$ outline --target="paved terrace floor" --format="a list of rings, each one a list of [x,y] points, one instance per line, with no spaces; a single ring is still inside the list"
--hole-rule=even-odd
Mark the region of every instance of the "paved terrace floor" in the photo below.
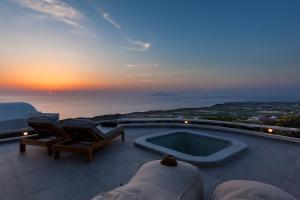
[[[159,127],[155,128],[147,127],[131,128],[125,130],[127,138],[123,145],[120,139],[116,139],[104,148],[94,154],[94,161],[88,165],[82,156],[71,154],[63,154],[59,160],[54,160],[46,155],[46,150],[38,147],[29,146],[24,156],[19,154],[19,147],[17,142],[5,143],[0,144],[0,199],[10,200],[19,199],[41,199],[45,200],[50,199],[64,199],[81,200],[90,199],[97,194],[101,192],[111,190],[116,187],[127,182],[135,173],[136,169],[143,163],[149,161],[162,158],[161,156],[134,146],[134,138],[144,135],[163,132],[183,128],[165,127]],[[236,179],[243,179],[261,181],[274,185],[283,189],[300,199],[300,145],[253,136],[216,131],[191,128],[193,130],[204,131],[214,135],[224,136],[239,139],[248,144],[248,150],[245,154],[223,166],[214,168],[199,168],[203,178],[205,199],[210,199],[215,186],[227,180]]]

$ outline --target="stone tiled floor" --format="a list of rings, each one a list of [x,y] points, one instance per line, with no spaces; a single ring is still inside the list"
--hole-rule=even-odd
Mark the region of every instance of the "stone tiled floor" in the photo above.
[[[134,128],[126,128],[126,141],[123,145],[119,139],[116,139],[111,143],[99,151],[94,154],[94,161],[88,164],[84,158],[78,155],[70,154],[62,154],[61,160],[54,160],[46,155],[45,149],[29,146],[26,153],[22,155],[19,154],[17,142],[4,143],[0,144],[0,199],[6,200],[25,199],[67,199],[78,200],[90,199],[98,193],[112,189],[127,182],[134,174],[137,169],[142,163],[160,158],[161,156],[151,152],[135,147],[133,142],[136,137],[148,134],[163,132],[183,128],[167,127],[160,127],[156,128],[146,127],[136,127]],[[204,131],[211,134],[235,138],[242,140],[248,144],[248,151],[239,157],[223,166],[211,168],[198,168],[203,177],[205,199],[210,199],[215,186],[227,180],[236,179],[256,180],[271,184],[281,188],[300,199],[300,145],[291,143],[274,140],[253,136],[216,131],[191,128],[195,131]]]

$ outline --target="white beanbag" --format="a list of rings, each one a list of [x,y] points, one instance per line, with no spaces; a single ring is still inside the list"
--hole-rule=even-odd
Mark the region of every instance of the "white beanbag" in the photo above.
[[[179,161],[177,166],[173,167],[165,166],[160,164],[160,161],[152,161],[141,166],[134,177],[125,185],[106,193],[103,193],[93,198],[93,200],[153,200],[161,200],[194,199],[201,200],[203,195],[203,190],[201,178],[197,168],[187,163],[181,162]]]
[[[213,194],[213,200],[242,200],[240,199],[247,200],[297,200],[296,198],[290,195],[284,191],[274,186],[267,184],[259,182],[254,181],[234,180],[230,181],[228,181],[221,184],[217,186]]]

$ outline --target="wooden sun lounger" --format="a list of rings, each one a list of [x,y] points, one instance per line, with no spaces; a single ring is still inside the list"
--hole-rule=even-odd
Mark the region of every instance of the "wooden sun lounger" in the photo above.
[[[36,118],[33,118],[28,120],[28,125],[35,130],[33,130],[33,135],[21,138],[20,143],[20,153],[24,153],[26,150],[26,145],[31,145],[38,146],[47,147],[47,151],[48,155],[52,155],[53,153],[53,145],[58,142],[66,140],[69,137],[62,128],[60,123],[56,121],[51,121],[51,120],[44,117],[40,117]]]
[[[57,159],[60,157],[60,152],[69,152],[81,154],[85,155],[89,163],[92,160],[93,152],[103,146],[116,137],[120,136],[123,143],[125,138],[124,129],[120,126],[112,128],[107,132],[105,133],[98,128],[100,127],[90,122],[76,122],[76,120],[68,123],[64,124],[63,129],[71,136],[70,139],[60,142],[54,145],[54,158]]]

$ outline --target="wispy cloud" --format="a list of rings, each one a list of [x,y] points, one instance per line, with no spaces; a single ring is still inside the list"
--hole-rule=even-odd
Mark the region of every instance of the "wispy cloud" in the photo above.
[[[54,19],[65,23],[72,26],[79,28],[83,28],[83,27],[80,23],[80,19],[82,18],[82,14],[77,10],[68,4],[59,0],[11,0],[14,2],[24,7],[34,10],[43,14],[46,14]]]
[[[104,19],[112,25],[117,29],[120,29],[121,27],[119,24],[112,19],[109,13],[104,11],[105,10],[101,10],[99,11],[103,18]]]
[[[129,39],[128,37],[122,36],[124,39],[133,45],[135,45],[135,47],[120,47],[123,49],[131,51],[146,51],[150,49],[152,45],[151,43],[147,42],[140,41]]]
[[[155,63],[151,64],[127,64],[126,67],[131,68],[149,68],[161,66],[159,65],[161,64]]]
[[[150,49],[152,45],[150,42],[146,42],[138,40],[134,40],[128,37],[126,33],[122,30],[121,25],[113,19],[111,15],[107,12],[105,10],[101,9],[99,12],[104,20],[105,20],[109,23],[116,29],[118,30],[122,38],[132,45],[133,46],[127,47],[120,47],[123,49],[130,51],[138,51],[142,52],[146,51]]]

